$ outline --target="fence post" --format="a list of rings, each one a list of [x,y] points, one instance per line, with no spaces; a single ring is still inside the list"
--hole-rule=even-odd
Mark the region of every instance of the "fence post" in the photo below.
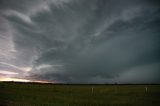
[[[149,87],[145,86],[145,92],[148,92],[148,88]]]
[[[115,86],[115,93],[117,93],[117,86]]]
[[[94,91],[94,86],[92,86],[92,90],[91,88],[92,94]]]

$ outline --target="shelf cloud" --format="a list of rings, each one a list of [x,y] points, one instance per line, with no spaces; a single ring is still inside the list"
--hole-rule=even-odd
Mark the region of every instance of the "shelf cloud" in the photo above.
[[[113,0],[52,0],[36,0],[32,1],[20,0],[11,0],[13,1],[0,0],[0,23],[1,21],[0,30],[0,70],[1,72],[13,70],[12,72],[18,73],[25,78],[36,80],[41,80],[66,83],[160,83],[160,28],[160,8],[158,0],[119,0],[121,1]]]

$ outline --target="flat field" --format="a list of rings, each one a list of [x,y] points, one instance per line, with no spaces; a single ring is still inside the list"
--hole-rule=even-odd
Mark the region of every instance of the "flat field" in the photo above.
[[[23,83],[7,83],[1,82],[0,85],[0,106],[160,106],[160,85],[65,85],[47,84],[43,84]]]

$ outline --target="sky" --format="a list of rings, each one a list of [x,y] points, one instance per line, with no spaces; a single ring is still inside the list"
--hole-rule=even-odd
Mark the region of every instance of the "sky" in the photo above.
[[[160,4],[159,0],[0,0],[0,81],[7,80],[36,81],[45,81],[57,83],[83,83],[87,84],[94,83],[100,84],[109,83],[160,83]]]

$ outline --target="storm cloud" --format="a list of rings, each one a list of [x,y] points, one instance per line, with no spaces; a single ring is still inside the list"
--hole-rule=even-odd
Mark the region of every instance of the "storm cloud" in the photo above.
[[[0,22],[2,23],[0,26],[0,69],[19,73],[21,75],[26,78],[37,80],[46,80],[52,82],[75,83],[153,83],[160,83],[160,6],[158,0],[91,0],[93,1],[85,0],[37,0],[33,1],[25,0],[1,0],[0,7]]]

